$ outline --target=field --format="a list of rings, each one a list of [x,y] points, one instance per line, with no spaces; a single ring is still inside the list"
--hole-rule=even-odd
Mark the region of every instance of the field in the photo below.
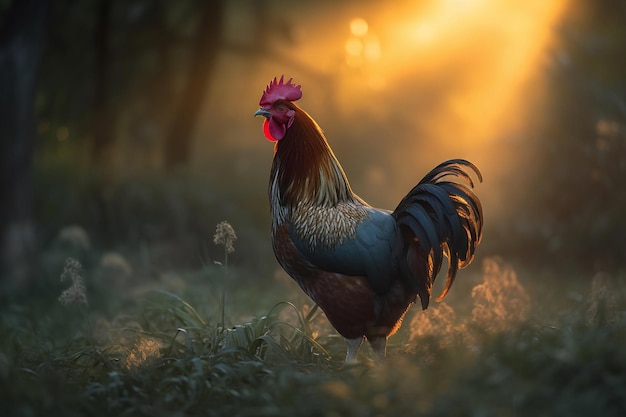
[[[63,280],[58,294],[44,294],[4,304],[0,324],[0,414],[4,416],[142,415],[151,416],[407,416],[535,416],[619,416],[626,410],[626,356],[623,350],[626,340],[623,278],[600,274],[559,289],[552,272],[535,273],[514,267],[499,257],[484,257],[480,265],[463,272],[447,300],[422,312],[414,306],[399,333],[391,338],[387,361],[374,365],[369,347],[362,347],[357,365],[343,366],[344,344],[322,315],[282,273],[256,284],[224,259],[221,264],[207,265],[200,271],[162,277],[159,281],[144,280],[133,288],[119,281],[133,272],[130,264],[120,254],[108,254],[106,259],[89,270],[72,257],[67,259],[59,273]]]

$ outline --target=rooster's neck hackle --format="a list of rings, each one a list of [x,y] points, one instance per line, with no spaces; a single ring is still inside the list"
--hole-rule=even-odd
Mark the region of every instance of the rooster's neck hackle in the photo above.
[[[270,193],[273,200],[273,209],[280,207],[292,210],[298,206],[305,205],[328,208],[336,206],[340,203],[354,201],[359,198],[353,194],[344,171],[328,144],[319,126],[307,113],[292,103],[292,106],[296,112],[294,121],[287,131],[286,136],[276,144],[271,176]]]

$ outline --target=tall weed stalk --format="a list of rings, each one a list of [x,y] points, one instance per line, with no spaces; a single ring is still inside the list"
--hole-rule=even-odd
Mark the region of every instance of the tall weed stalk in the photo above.
[[[224,276],[222,290],[220,323],[222,330],[225,329],[225,313],[226,297],[228,278],[228,254],[234,252],[234,242],[237,238],[235,231],[231,225],[226,220],[217,225],[213,241],[217,245],[224,245],[224,261],[222,265],[224,270]]]

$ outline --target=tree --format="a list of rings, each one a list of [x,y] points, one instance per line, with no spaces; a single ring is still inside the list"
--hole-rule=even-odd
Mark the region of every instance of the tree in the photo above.
[[[165,163],[168,168],[173,168],[187,162],[190,154],[193,129],[209,83],[215,70],[221,42],[223,15],[224,6],[222,0],[208,0],[203,3],[195,36],[192,42],[189,71],[184,89],[179,99],[172,123],[165,140]]]
[[[114,129],[113,130],[108,100],[109,96],[111,81],[111,64],[110,41],[112,0],[99,0],[97,8],[97,16],[94,40],[96,50],[94,111],[92,156],[108,162],[110,155]]]
[[[34,108],[37,76],[44,46],[44,38],[50,1],[46,0],[16,0],[11,3],[0,29],[0,110],[0,201],[0,279],[21,289],[27,288],[32,279],[32,267],[36,244],[35,230],[33,216],[33,155],[36,132]]]

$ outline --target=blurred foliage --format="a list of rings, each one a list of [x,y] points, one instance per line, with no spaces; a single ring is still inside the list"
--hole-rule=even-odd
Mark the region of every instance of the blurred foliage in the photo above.
[[[545,111],[537,112],[531,120],[529,147],[532,151],[527,170],[521,173],[523,187],[527,192],[519,195],[520,212],[516,224],[521,230],[511,231],[519,248],[526,248],[525,252],[547,260],[556,257],[565,261],[600,269],[620,269],[626,248],[626,243],[622,237],[626,231],[626,222],[622,209],[626,204],[626,186],[623,179],[626,175],[626,79],[623,75],[626,71],[626,1],[603,1],[594,2],[571,1],[558,31],[559,37],[546,74]]]

